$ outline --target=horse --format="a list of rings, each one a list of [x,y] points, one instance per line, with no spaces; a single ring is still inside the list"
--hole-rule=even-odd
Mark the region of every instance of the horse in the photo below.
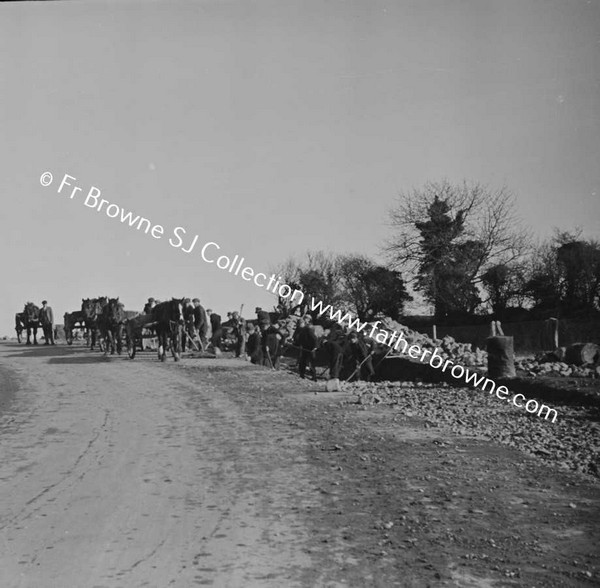
[[[102,312],[98,320],[98,324],[100,329],[101,334],[105,340],[105,346],[104,353],[107,354],[110,347],[111,356],[115,353],[115,347],[118,354],[120,355],[122,351],[122,338],[123,322],[125,317],[123,304],[119,302],[119,297],[109,299],[107,304],[103,307]]]
[[[180,360],[182,332],[184,321],[183,311],[184,305],[184,299],[173,299],[169,301],[162,302],[153,307],[151,311],[151,316],[154,323],[158,340],[158,358],[162,361],[166,361],[166,351],[168,342],[170,342],[172,353],[176,362]]]
[[[81,314],[82,312],[86,329],[87,329],[91,339],[90,349],[93,350],[96,342],[96,339],[99,328],[99,320],[105,307],[109,301],[107,297],[98,297],[100,298],[86,299],[82,299]],[[102,350],[103,345],[99,342],[100,349]]]
[[[25,313],[21,312],[15,314],[15,330],[17,335],[17,339],[18,343],[21,343],[21,337],[24,330],[26,329],[25,324],[26,320],[25,317]]]
[[[33,344],[37,346],[37,330],[40,326],[39,313],[41,309],[31,302],[27,302],[25,306],[22,314],[24,317],[24,325],[27,331],[27,339],[26,344],[31,345],[31,333],[33,330]]]

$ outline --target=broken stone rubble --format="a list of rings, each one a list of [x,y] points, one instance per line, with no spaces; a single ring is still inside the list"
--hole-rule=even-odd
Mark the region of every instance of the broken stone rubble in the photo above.
[[[500,402],[496,397],[474,389],[452,387],[448,385],[413,382],[344,383],[344,390],[352,396],[349,402],[356,403],[366,408],[376,405],[390,405],[407,419],[417,417],[425,420],[425,427],[429,429],[439,428],[441,438],[444,430],[459,435],[479,437],[513,447],[556,467],[563,468],[600,478],[600,409],[593,407],[583,407],[552,404],[560,416],[554,423],[504,402]]]
[[[413,330],[389,318],[382,319],[383,328],[389,331],[395,331],[402,333],[409,346],[416,344],[423,350],[427,350],[432,351],[437,348],[439,355],[445,359],[449,359],[466,367],[483,367],[487,366],[487,351],[474,347],[469,343],[463,343],[457,342],[452,336],[446,336],[441,339],[433,339],[427,335]],[[403,345],[399,345],[400,351]]]
[[[600,346],[592,343],[576,343],[568,347],[561,347],[552,352],[539,354],[532,358],[521,359],[515,362],[517,368],[524,371],[531,376],[548,376],[581,377],[586,378],[593,377],[600,378]]]

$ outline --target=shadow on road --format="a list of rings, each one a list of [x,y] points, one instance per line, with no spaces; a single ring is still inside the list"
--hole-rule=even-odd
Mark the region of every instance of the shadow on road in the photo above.
[[[47,363],[54,364],[90,364],[107,363],[112,361],[129,359],[124,355],[120,356],[116,355],[110,356],[111,355],[106,356],[102,353],[85,356],[57,357],[51,357]]]
[[[83,346],[51,345],[46,346],[45,344],[32,345],[18,344],[3,344],[3,347],[9,347],[16,352],[17,351],[21,351],[18,353],[12,353],[6,357],[43,357],[70,356],[87,351],[87,348]]]

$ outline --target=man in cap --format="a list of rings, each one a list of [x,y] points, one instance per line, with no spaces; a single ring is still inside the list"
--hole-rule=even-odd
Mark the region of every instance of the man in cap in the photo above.
[[[304,379],[307,365],[309,366],[312,380],[316,382],[316,366],[315,362],[316,356],[316,352],[318,345],[318,340],[313,328],[306,319],[299,319],[297,328],[294,334],[294,344],[300,348],[299,363],[299,376]]]
[[[287,330],[283,328],[284,327],[277,321],[267,326],[261,333],[262,337],[263,364],[277,370],[279,366],[279,359],[283,352],[283,347],[285,340],[289,334]]]
[[[260,330],[252,323],[247,323],[247,332],[246,353],[247,357],[251,362],[253,364],[262,365],[263,361],[263,356]]]
[[[332,321],[324,326],[324,331],[325,339],[322,345],[327,354],[329,362],[329,379],[339,379],[340,372],[343,364],[344,356],[345,338],[343,330],[340,325]]]
[[[182,351],[185,351],[188,339],[193,341],[196,335],[194,310],[194,306],[190,298],[184,298],[183,303],[184,333],[182,339]],[[190,341],[190,347],[194,347]]]
[[[231,313],[230,323],[233,332],[233,336],[235,341],[235,357],[240,357],[244,349],[245,333],[245,321],[236,310]]]
[[[367,346],[363,333],[361,332],[352,331],[348,336],[348,343],[350,354],[354,363],[355,367],[354,373],[357,380],[364,379],[369,382],[375,374],[375,372],[372,361],[372,353]]]
[[[46,345],[50,344],[55,345],[53,324],[54,322],[53,317],[53,313],[52,308],[47,305],[47,301],[43,299],[42,303],[42,307],[39,313],[39,319],[42,326],[43,331]]]
[[[261,307],[256,307],[255,311],[257,316],[257,322],[260,330],[262,334],[266,331],[271,324],[270,316],[268,312],[264,311]]]
[[[192,301],[193,305],[194,327],[200,339],[203,349],[207,344],[207,340],[206,335],[208,328],[208,324],[207,313],[201,304],[199,298],[194,298]]]
[[[143,312],[145,314],[150,314],[152,309],[156,304],[155,298],[151,297],[150,297],[144,307]]]

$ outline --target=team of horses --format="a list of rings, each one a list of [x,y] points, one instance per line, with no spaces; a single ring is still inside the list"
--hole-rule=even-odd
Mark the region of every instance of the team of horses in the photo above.
[[[73,343],[75,329],[84,329],[87,334],[87,344],[92,351],[96,346],[106,354],[122,354],[124,339],[129,358],[134,359],[138,346],[143,350],[143,337],[151,336],[157,340],[158,358],[162,361],[166,361],[169,348],[176,362],[180,360],[183,347],[184,327],[184,299],[173,299],[157,304],[146,313],[125,310],[118,298],[101,297],[82,299],[81,309],[64,315],[64,329],[66,341],[69,345]],[[285,340],[292,334],[285,329],[273,331],[268,329],[261,344],[262,356],[260,363],[273,369],[278,369],[279,359],[287,345],[296,346]],[[35,304],[28,302],[21,313],[16,314],[15,327],[20,344],[22,331],[27,330],[27,345],[37,345],[37,329],[42,327],[42,314]],[[363,366],[366,352],[357,359],[363,360],[358,367],[356,353],[346,344],[340,343],[337,358],[341,364],[348,365],[348,370],[352,377]],[[316,358],[320,364],[329,363],[330,374],[335,353],[327,349],[332,344],[325,340],[325,345],[320,345],[328,357]]]
[[[152,330],[158,341],[158,356],[161,361],[166,361],[167,349],[171,350],[175,361],[179,361],[181,355],[184,319],[184,299],[174,299],[159,303],[151,309],[150,313],[146,314],[126,310],[118,298],[99,297],[82,299],[81,310],[64,314],[64,329],[66,341],[70,346],[73,342],[75,329],[85,329],[88,336],[88,344],[92,350],[97,346],[106,354],[122,353],[123,339],[125,339],[128,354],[131,359],[135,357],[137,345],[142,344],[143,330]],[[37,344],[37,329],[41,327],[39,308],[29,301],[22,312],[16,314],[15,327],[20,344],[22,331],[27,330],[27,345],[32,344],[31,335],[33,335],[33,344]]]

